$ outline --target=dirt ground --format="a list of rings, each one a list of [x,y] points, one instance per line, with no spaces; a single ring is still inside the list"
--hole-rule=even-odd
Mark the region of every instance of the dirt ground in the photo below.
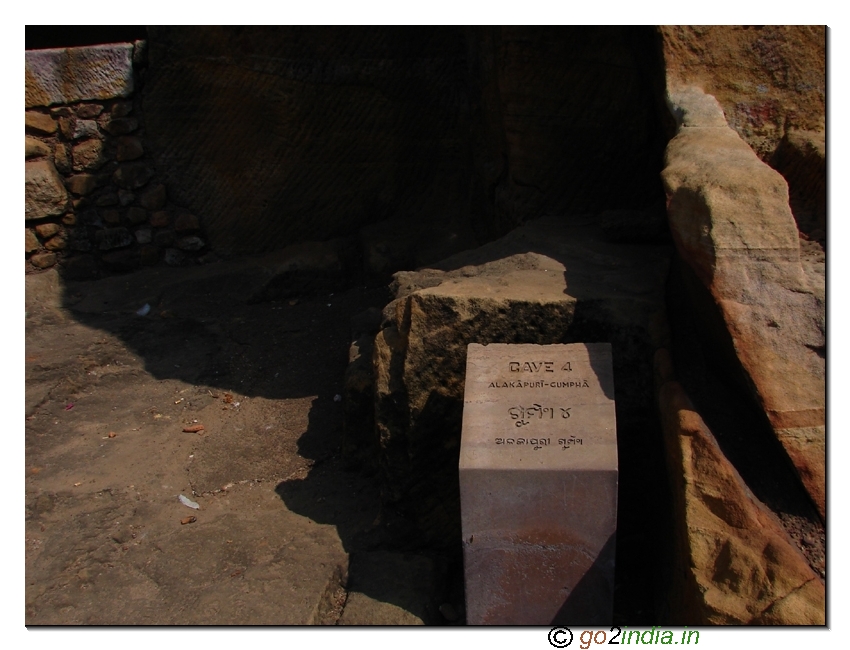
[[[448,594],[445,564],[440,558],[402,552],[393,546],[392,523],[382,515],[376,481],[346,467],[340,454],[342,423],[341,382],[347,361],[351,316],[389,301],[386,288],[353,287],[341,293],[319,292],[256,302],[249,297],[262,294],[264,277],[250,262],[225,262],[185,269],[157,268],[91,282],[64,283],[54,271],[26,276],[26,605],[25,624],[444,624],[460,621],[463,595],[449,603],[449,620],[438,611]],[[180,494],[199,505],[197,510],[181,503]]]

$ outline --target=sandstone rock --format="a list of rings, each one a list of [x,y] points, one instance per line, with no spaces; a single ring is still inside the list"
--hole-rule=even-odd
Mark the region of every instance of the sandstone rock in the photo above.
[[[188,213],[181,213],[175,221],[174,226],[175,231],[182,233],[190,232],[198,230],[200,226],[199,220],[195,215]]]
[[[70,140],[76,140],[84,138],[97,138],[101,136],[98,127],[97,122],[93,120],[84,120],[73,117],[63,117],[59,119],[59,125],[63,136]]]
[[[55,251],[64,250],[68,245],[68,241],[64,234],[58,234],[45,242],[45,248],[51,251]]]
[[[27,136],[25,139],[25,159],[35,158],[36,157],[48,156],[52,153],[50,147],[46,144],[34,138]]]
[[[150,221],[151,225],[158,228],[164,227],[169,224],[169,217],[167,211],[156,211],[151,214]]]
[[[77,224],[77,218],[76,214],[72,212],[68,212],[63,216],[61,220],[63,225],[69,226],[73,226]]]
[[[120,188],[132,190],[139,188],[145,185],[150,179],[154,173],[153,169],[146,163],[142,162],[129,162],[120,164],[118,168],[113,175],[113,180]]]
[[[147,211],[142,208],[132,207],[127,210],[127,217],[131,223],[138,225],[147,221],[148,217],[147,215]]]
[[[138,119],[131,117],[126,117],[124,118],[110,118],[104,121],[104,129],[113,136],[124,135],[133,132],[138,128]]]
[[[99,104],[83,104],[76,107],[75,114],[82,119],[90,119],[95,118],[103,112],[103,106]]]
[[[116,205],[119,203],[119,198],[117,194],[113,192],[108,192],[110,193],[103,194],[96,199],[95,204],[100,207],[104,207]]]
[[[196,251],[200,250],[205,246],[204,242],[200,237],[194,236],[188,236],[186,237],[182,237],[176,241],[176,246],[183,251]]]
[[[25,211],[26,219],[35,219],[62,214],[68,205],[68,194],[56,169],[52,162],[48,160],[26,162],[25,175],[26,198],[25,203]]]
[[[114,118],[119,118],[127,116],[133,110],[133,106],[132,102],[126,101],[120,101],[113,104],[110,110],[110,115]]]
[[[54,158],[55,165],[58,171],[64,174],[72,173],[72,161],[69,146],[60,142],[55,145]]]
[[[134,193],[128,190],[122,189],[118,193],[119,202],[122,206],[126,206],[130,204],[134,201],[135,197]]]
[[[123,137],[117,139],[117,152],[116,156],[118,161],[128,161],[138,159],[144,155],[144,150],[140,138],[127,136]]]
[[[100,250],[105,251],[128,246],[133,243],[134,238],[126,228],[120,227],[115,228],[108,228],[97,232],[95,238],[98,246]]]
[[[110,224],[119,224],[121,221],[121,211],[114,209],[108,209],[106,210],[100,210],[98,213],[104,222]]]
[[[41,135],[51,135],[57,132],[57,122],[49,115],[33,111],[26,111],[26,131]]]
[[[825,586],[789,538],[774,514],[756,500],[734,468],[722,453],[711,432],[694,409],[681,386],[675,380],[666,380],[660,387],[658,400],[667,449],[675,508],[680,569],[675,574],[674,594],[672,600],[674,624],[701,625],[758,624],[825,625]]]
[[[158,184],[143,193],[140,197],[140,202],[143,208],[154,211],[160,210],[165,207],[167,198],[166,189],[165,185]]]
[[[618,422],[628,426],[648,420],[653,398],[646,377],[651,375],[654,321],[663,310],[662,290],[670,248],[660,246],[625,246],[606,242],[597,226],[569,224],[554,218],[535,220],[494,243],[455,256],[417,272],[398,272],[394,277],[396,300],[384,309],[384,325],[375,340],[374,358],[376,434],[389,497],[411,508],[426,538],[446,545],[457,539],[457,464],[467,343],[553,343],[609,341],[614,350]],[[631,443],[625,435],[623,453]]]
[[[79,101],[108,99],[127,96],[133,91],[132,44],[111,44],[62,49],[26,50],[26,74],[25,95],[27,107],[74,103]]]
[[[764,161],[769,160],[780,144],[786,129],[823,131],[825,121],[826,67],[826,34],[824,25],[774,25],[758,27],[726,26],[659,26],[668,88],[696,85],[717,99],[724,111],[729,124]]]
[[[162,230],[154,233],[154,242],[157,246],[166,247],[172,246],[176,238],[174,232],[170,230]]]
[[[811,287],[801,264],[797,229],[789,206],[787,185],[779,174],[760,161],[752,150],[731,128],[706,122],[683,127],[668,146],[663,180],[668,197],[668,215],[673,238],[680,253],[710,295],[714,316],[731,339],[717,341],[744,375],[743,384],[750,386],[821,514],[825,517],[825,302]]]
[[[57,257],[55,253],[50,252],[46,253],[34,254],[30,259],[30,261],[35,267],[43,269],[49,268],[55,265],[57,261]]]
[[[43,239],[49,238],[61,231],[61,227],[57,224],[53,223],[44,223],[46,224],[41,224],[35,227],[36,233]]]
[[[108,177],[87,173],[81,173],[70,177],[66,182],[69,191],[74,194],[79,196],[83,196],[87,195],[105,183]]]
[[[152,240],[152,232],[150,228],[142,228],[135,231],[135,236],[137,243],[142,244],[150,244]]]
[[[168,248],[165,250],[164,259],[165,263],[171,266],[179,266],[183,264],[186,259],[185,253],[175,248]]]
[[[100,168],[106,161],[104,154],[104,145],[102,141],[98,139],[90,139],[78,144],[74,146],[72,151],[73,165],[73,170],[78,172],[83,171],[92,171]]]
[[[25,253],[30,253],[38,250],[40,246],[39,241],[32,229],[27,228],[25,231],[26,236],[25,241]]]

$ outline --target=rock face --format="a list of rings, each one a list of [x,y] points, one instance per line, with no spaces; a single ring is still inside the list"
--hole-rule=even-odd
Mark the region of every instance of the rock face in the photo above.
[[[702,625],[825,625],[825,587],[789,538],[774,515],[755,499],[735,469],[722,453],[714,437],[676,380],[662,370],[659,385],[659,404],[667,445],[673,490],[676,519],[676,543],[679,559],[673,579],[673,591],[671,601],[673,624]],[[664,359],[665,350],[658,358],[662,367],[670,363]]]
[[[86,100],[98,100],[130,96],[134,86],[132,65],[133,45],[127,43],[76,48],[29,51],[26,58],[26,86],[25,95],[27,107],[65,104]]]
[[[68,194],[56,169],[52,162],[48,160],[40,160],[26,163],[26,191],[25,214],[27,220],[40,218],[62,214],[68,205]]]
[[[705,308],[706,322],[714,321],[717,342],[732,366],[743,371],[743,384],[753,392],[821,514],[825,518],[825,309],[823,292],[812,285],[802,266],[796,225],[789,206],[787,184],[779,174],[760,161],[750,147],[722,122],[723,112],[711,96],[692,90],[671,93],[671,103],[683,126],[668,146],[663,180],[668,197],[668,214],[671,230],[679,253],[692,269],[701,286],[692,287]]]
[[[439,232],[464,238],[464,248],[500,236],[526,219],[545,214],[574,214],[589,208],[639,207],[663,195],[657,178],[664,146],[647,77],[661,70],[653,56],[651,28],[455,28],[451,27],[307,28],[150,27],[150,69],[142,98],[147,129],[145,143],[176,202],[203,218],[213,249],[235,253],[279,248],[301,241],[355,235],[362,227],[390,220],[390,230],[400,222],[407,231]],[[379,241],[369,263],[382,272],[402,269],[407,261],[438,260],[408,241],[399,257],[381,251]]]
[[[824,26],[800,26],[774,25],[757,27],[723,26],[660,26],[665,70],[669,85],[677,87],[693,85],[716,97],[722,107],[731,126],[766,162],[777,149],[788,130],[823,131],[825,122],[826,58],[826,31]]]
[[[571,225],[555,218],[537,220],[486,246],[451,257],[432,268],[395,274],[396,300],[385,308],[383,326],[374,343],[376,437],[389,496],[413,510],[422,531],[432,542],[449,545],[459,540],[457,473],[467,343],[552,343],[606,341],[613,343],[617,420],[637,427],[634,436],[621,439],[627,450],[646,442],[646,413],[652,401],[652,389],[645,379],[650,371],[655,321],[664,310],[661,296],[669,248],[662,246],[626,246],[605,242],[597,225]]]

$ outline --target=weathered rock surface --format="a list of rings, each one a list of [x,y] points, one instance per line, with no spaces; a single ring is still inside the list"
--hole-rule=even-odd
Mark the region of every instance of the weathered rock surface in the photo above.
[[[93,120],[78,119],[74,117],[60,117],[59,122],[61,132],[68,140],[76,140],[86,138],[99,137],[100,135],[97,122]]]
[[[93,138],[75,145],[72,150],[73,168],[74,171],[82,171],[95,170],[101,167],[106,161],[104,154],[104,142],[96,138]]]
[[[117,148],[116,157],[118,161],[128,161],[137,159],[144,155],[144,149],[141,140],[136,137],[125,136],[117,139]]]
[[[26,162],[25,181],[26,191],[25,212],[26,220],[35,219],[62,214],[68,205],[68,194],[56,169],[52,162],[48,160],[38,160],[36,161]]]
[[[34,138],[26,136],[25,141],[25,158],[28,159],[36,157],[49,156],[51,152],[50,146]]]
[[[41,135],[53,135],[57,130],[57,122],[49,115],[33,111],[26,112],[25,122],[26,130]]]
[[[41,253],[33,255],[30,259],[31,263],[36,267],[42,269],[49,268],[56,264],[57,260],[56,254],[51,252]]]
[[[61,228],[58,224],[52,223],[44,223],[46,224],[41,224],[35,227],[36,232],[40,237],[44,238],[48,238],[60,232]]]
[[[96,189],[108,182],[108,176],[85,173],[79,173],[67,179],[66,184],[69,191],[76,195],[84,196],[89,194]]]
[[[165,206],[167,199],[167,194],[165,186],[161,184],[159,184],[145,191],[140,197],[140,202],[143,208],[154,211],[160,210]]]
[[[650,376],[655,321],[663,309],[662,290],[670,248],[663,246],[626,246],[606,242],[597,225],[571,225],[555,218],[539,219],[486,246],[451,257],[429,269],[396,273],[394,283],[397,299],[385,308],[383,328],[375,338],[375,415],[378,441],[389,497],[412,507],[420,527],[431,540],[449,545],[459,539],[457,472],[466,352],[468,343],[550,343],[609,341],[614,345],[618,422],[643,423],[652,400],[652,390],[645,378]],[[637,432],[627,447],[647,433]]]
[[[719,319],[716,338],[731,362],[743,370],[744,384],[751,388],[821,514],[825,518],[825,306],[823,294],[811,284],[801,264],[799,238],[789,205],[787,184],[778,173],[760,161],[750,147],[728,126],[718,124],[722,113],[712,98],[691,90],[671,94],[671,104],[681,107],[680,114],[698,116],[690,122],[684,120],[678,134],[668,145],[663,179],[668,197],[668,214],[672,235],[680,253],[710,296],[708,319]],[[715,111],[706,109],[715,103]]]
[[[127,229],[122,227],[116,228],[107,228],[96,233],[96,239],[99,249],[103,251],[125,247],[131,245],[133,241],[133,237]]]
[[[31,229],[27,228],[25,231],[25,252],[30,253],[36,251],[39,247],[39,243],[38,239],[35,234]]]
[[[825,121],[826,62],[826,30],[824,25],[772,25],[748,27],[728,26],[661,26],[664,66],[669,86],[698,86],[718,99],[730,124],[764,161],[769,159],[789,129],[823,132]]]
[[[133,190],[142,187],[152,178],[155,173],[153,169],[148,163],[136,161],[137,162],[127,162],[120,165],[113,175],[113,180],[120,188]]]
[[[79,48],[32,50],[26,51],[26,74],[25,97],[27,107],[67,104],[85,100],[97,100],[129,96],[134,87],[132,68],[133,44],[113,44]]]
[[[670,601],[674,624],[699,625],[759,624],[778,625],[825,625],[825,586],[787,535],[773,513],[756,500],[738,473],[721,451],[713,435],[694,408],[681,386],[670,374],[665,351],[660,351],[658,358],[660,368],[658,401],[666,443],[674,503],[678,562],[673,577],[673,592]]]

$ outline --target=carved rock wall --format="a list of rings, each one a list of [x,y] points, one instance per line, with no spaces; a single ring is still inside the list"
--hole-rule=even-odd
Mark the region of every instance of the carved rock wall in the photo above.
[[[303,240],[363,234],[366,269],[383,273],[428,263],[501,235],[530,217],[612,208],[640,208],[663,196],[657,179],[664,144],[648,77],[660,73],[651,28],[452,28],[448,27],[304,28],[150,27],[150,74],[143,97],[151,147],[175,199],[203,215],[213,248],[226,254],[282,247]]]

